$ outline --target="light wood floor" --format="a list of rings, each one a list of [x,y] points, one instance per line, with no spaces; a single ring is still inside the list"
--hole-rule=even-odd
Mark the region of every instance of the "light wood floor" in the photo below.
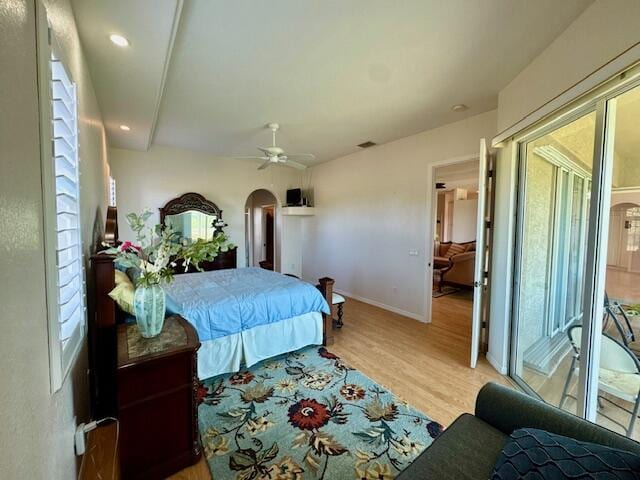
[[[610,298],[618,300],[623,303],[635,304],[640,303],[640,290],[638,286],[640,282],[640,273],[625,271],[607,266],[606,277],[606,288]]]
[[[345,305],[344,328],[335,331],[335,344],[328,348],[354,367],[414,406],[430,417],[446,426],[463,412],[472,412],[478,390],[487,382],[493,381],[509,385],[509,381],[494,370],[483,357],[475,370],[470,368],[471,301],[463,295],[454,294],[434,299],[432,324],[425,324],[349,298]],[[204,458],[196,465],[174,475],[173,480],[198,480],[211,478]]]

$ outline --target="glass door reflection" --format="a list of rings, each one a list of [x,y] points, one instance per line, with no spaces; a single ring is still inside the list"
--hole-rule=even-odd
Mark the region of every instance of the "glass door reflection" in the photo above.
[[[583,283],[594,145],[596,112],[592,111],[569,123],[522,145],[520,163],[521,180],[520,189],[518,276],[516,286],[514,353],[512,369],[517,381],[527,389],[551,404],[560,405],[574,354],[568,334],[570,327],[581,324],[583,315]],[[562,407],[576,413],[576,376],[569,384]]]

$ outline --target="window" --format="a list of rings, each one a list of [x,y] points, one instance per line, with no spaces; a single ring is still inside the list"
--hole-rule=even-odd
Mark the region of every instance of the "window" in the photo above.
[[[46,44],[48,48],[46,55],[41,51],[39,86],[41,93],[41,131],[45,237],[45,253],[51,384],[53,392],[60,388],[81,347],[85,331],[85,289],[83,255],[81,233],[77,109],[77,98],[76,87],[55,47],[51,45],[52,40],[49,32]]]
[[[111,206],[115,207],[116,205],[116,182],[114,178],[110,175],[109,178],[109,206]]]

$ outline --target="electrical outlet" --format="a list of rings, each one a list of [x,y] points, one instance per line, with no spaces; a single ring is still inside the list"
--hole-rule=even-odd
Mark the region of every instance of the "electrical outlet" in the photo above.
[[[415,249],[411,249],[410,251],[409,249],[409,255],[412,256],[419,256],[419,251]]]

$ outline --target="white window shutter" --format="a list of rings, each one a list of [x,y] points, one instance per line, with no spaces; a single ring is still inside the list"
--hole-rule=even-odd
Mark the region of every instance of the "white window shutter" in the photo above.
[[[80,185],[78,153],[77,88],[71,80],[62,61],[51,54],[50,62],[51,128],[53,156],[53,190],[55,194],[55,233],[51,235],[54,241],[49,244],[55,248],[55,282],[48,283],[56,288],[55,295],[49,295],[50,299],[56,298],[55,305],[49,306],[56,309],[55,316],[57,327],[53,331],[57,331],[58,352],[56,356],[59,360],[61,373],[55,375],[57,385],[62,383],[80,347],[85,328],[85,289],[80,214]],[[48,250],[47,255],[54,254]]]

